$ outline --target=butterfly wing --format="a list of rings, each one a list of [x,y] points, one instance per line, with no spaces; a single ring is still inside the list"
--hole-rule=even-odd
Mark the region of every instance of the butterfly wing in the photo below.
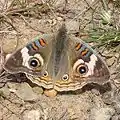
[[[65,91],[76,90],[81,88],[85,85],[89,83],[94,83],[103,84],[109,81],[110,75],[108,68],[105,63],[99,55],[90,47],[84,42],[78,38],[77,38],[73,36],[69,36],[67,33],[65,26],[64,25],[59,29],[57,34],[39,36],[36,40],[28,44],[28,45],[14,53],[9,58],[6,62],[4,66],[4,68],[10,72],[15,73],[22,72],[26,73],[27,77],[34,83],[47,89],[51,89],[50,88],[54,89],[58,91]]]
[[[61,66],[62,71],[59,76],[57,80],[56,79],[55,89],[59,91],[63,91],[76,90],[81,88],[85,85],[89,83],[94,83],[103,84],[109,81],[110,75],[110,73],[107,66],[106,65],[103,59],[87,44],[80,39],[76,37],[72,36],[69,36],[68,39],[68,43],[69,43],[66,48],[66,60],[62,59]],[[62,77],[60,80],[60,76],[62,76],[67,78],[63,80]]]
[[[52,40],[54,39],[54,35],[52,34],[46,34],[39,36],[35,38],[32,42],[29,43],[24,47],[20,49],[19,49],[12,54],[6,61],[4,65],[5,70],[6,70],[11,73],[20,73],[18,72],[26,73],[27,77],[33,82],[37,84],[38,82],[42,84],[44,88],[44,86],[50,88],[52,87],[52,80],[50,78],[46,77],[47,78],[43,80],[42,81],[41,76],[47,75],[46,71],[46,67],[48,63],[51,52],[52,44]],[[39,80],[35,80],[34,77],[37,78],[34,76],[39,76]]]

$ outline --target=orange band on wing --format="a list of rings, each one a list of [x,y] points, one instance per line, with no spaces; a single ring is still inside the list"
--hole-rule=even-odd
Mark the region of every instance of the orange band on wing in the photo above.
[[[36,46],[35,42],[32,43],[32,47],[34,50],[38,50],[39,49],[38,46]]]
[[[77,51],[81,48],[82,44],[78,43],[75,47],[76,51]]]
[[[87,49],[85,49],[85,50],[81,52],[82,57],[83,56],[87,54],[89,50]]]
[[[46,46],[46,42],[42,39],[40,39],[39,42],[42,47]]]

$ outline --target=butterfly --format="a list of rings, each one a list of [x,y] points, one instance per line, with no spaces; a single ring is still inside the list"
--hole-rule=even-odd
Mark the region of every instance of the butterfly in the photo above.
[[[28,79],[39,86],[41,86],[46,89],[50,90],[52,89],[59,92],[66,91],[74,91],[80,89],[87,84],[92,83],[96,83],[101,85],[106,83],[109,81],[110,77],[110,73],[108,68],[102,58],[86,43],[79,38],[76,37],[68,34],[65,25],[63,24],[61,28],[55,33],[51,34],[47,34],[41,35],[35,38],[35,40],[29,43],[24,47],[19,49],[12,54],[7,60],[4,65],[5,70],[6,70],[11,73],[21,73],[19,72],[25,73]]]

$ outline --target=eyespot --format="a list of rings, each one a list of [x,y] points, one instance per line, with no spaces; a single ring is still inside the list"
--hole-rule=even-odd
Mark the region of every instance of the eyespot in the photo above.
[[[68,80],[69,78],[68,74],[64,74],[62,77],[62,80]]]
[[[76,70],[79,74],[83,75],[87,73],[88,71],[88,67],[84,64],[82,64],[78,66]]]
[[[43,74],[44,77],[47,77],[48,76],[48,72],[46,70]]]
[[[32,58],[28,61],[30,67],[32,68],[36,68],[41,66],[41,62],[38,60],[39,59],[34,57]]]

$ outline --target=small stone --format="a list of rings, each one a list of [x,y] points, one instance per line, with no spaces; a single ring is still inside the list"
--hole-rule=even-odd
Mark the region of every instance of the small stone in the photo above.
[[[33,110],[26,112],[24,116],[23,115],[24,120],[40,120],[40,114],[39,110]]]
[[[19,83],[8,82],[7,85],[9,87],[9,91],[12,92],[13,91],[17,91],[15,90],[19,87]]]
[[[10,95],[10,91],[9,90],[6,86],[0,89],[0,94],[1,94],[5,96],[9,96]]]
[[[15,93],[18,97],[25,101],[33,101],[37,99],[38,99],[38,95],[35,93],[34,93],[32,89],[29,85],[29,84],[24,82],[24,83],[19,84],[21,83],[17,84],[10,85],[12,84],[8,85],[11,86],[10,89],[10,91]]]
[[[110,66],[111,66],[115,63],[116,59],[115,57],[112,57],[107,60],[107,65]]]
[[[119,52],[117,53],[115,53],[115,57],[119,58],[118,57],[120,56]]]
[[[56,25],[57,21],[58,20],[54,19],[52,21],[52,26]]]
[[[39,86],[35,86],[37,87],[33,87],[33,91],[37,94],[38,94],[38,95],[43,93],[43,88]]]
[[[50,90],[45,90],[44,93],[46,96],[51,97],[55,97],[57,95],[57,91],[53,89],[48,89]]]
[[[3,51],[6,53],[10,53],[14,51],[16,47],[17,41],[16,43],[17,39],[16,41],[17,36],[15,39],[15,35],[10,35],[12,36],[14,36],[8,39],[4,39],[3,42],[4,40],[3,45]],[[8,36],[9,36],[9,35],[8,34]],[[6,48],[6,46],[7,46],[7,47]]]
[[[59,21],[62,21],[64,19],[61,17],[57,17],[58,22]]]
[[[64,7],[65,9],[66,1],[64,0],[58,0],[55,2],[55,6],[58,10],[63,11]]]
[[[109,92],[105,92],[102,96],[102,100],[103,100],[105,104],[109,105],[113,103],[114,99],[113,101],[114,98],[112,96],[112,92],[111,91]]]

